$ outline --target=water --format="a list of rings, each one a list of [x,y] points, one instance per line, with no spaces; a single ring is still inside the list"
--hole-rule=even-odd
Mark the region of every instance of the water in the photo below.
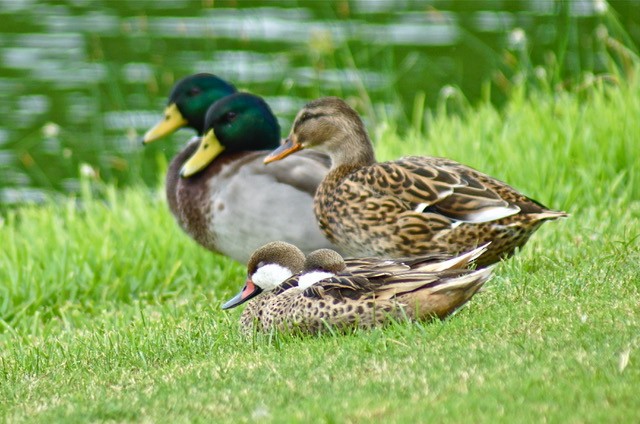
[[[584,71],[605,71],[608,58],[604,41],[596,34],[604,28],[611,5],[619,9],[623,27],[634,40],[640,40],[640,2],[571,1],[563,16],[559,3],[543,0],[462,2],[361,0],[330,2],[262,2],[162,0],[144,1],[71,0],[64,2],[0,0],[0,205],[41,200],[54,193],[77,192],[79,173],[123,185],[134,183],[156,184],[162,177],[158,171],[191,134],[183,132],[143,149],[137,140],[158,118],[174,81],[193,72],[213,72],[241,87],[266,97],[287,131],[293,115],[305,101],[325,94],[352,98],[369,120],[382,113],[406,123],[417,93],[426,93],[427,106],[434,106],[451,85],[460,89],[472,103],[482,96],[482,81],[494,81],[490,99],[499,104],[508,91],[508,81],[518,70],[553,63],[558,43],[566,37],[568,47],[560,77],[570,79]]]

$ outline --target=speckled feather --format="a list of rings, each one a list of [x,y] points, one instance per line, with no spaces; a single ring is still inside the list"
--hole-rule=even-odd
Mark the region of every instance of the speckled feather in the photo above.
[[[315,196],[314,209],[320,226],[327,238],[350,256],[376,256],[393,258],[418,255],[430,252],[446,252],[456,254],[491,241],[487,253],[478,260],[479,266],[486,266],[514,253],[515,249],[524,245],[535,230],[545,221],[567,216],[564,212],[554,211],[523,195],[505,183],[469,167],[448,159],[431,157],[408,157],[390,162],[376,163],[372,146],[361,120],[355,111],[338,98],[323,98],[310,103],[298,114],[289,138],[295,144],[327,153],[332,159],[332,168],[321,184]]]
[[[378,163],[349,172],[346,168],[337,168],[327,176],[317,192],[314,208],[320,227],[331,241],[353,256],[374,255],[389,257],[415,256],[429,252],[445,252],[456,253],[491,241],[488,252],[479,259],[479,265],[487,265],[512,254],[516,248],[522,246],[543,221],[564,216],[562,212],[550,211],[504,183],[456,162],[441,158],[409,157],[393,162]],[[491,216],[504,216],[498,219],[491,219]],[[483,216],[490,218],[482,221]],[[415,211],[420,205],[421,211]]]
[[[387,323],[391,319],[410,319],[421,320],[446,317],[468,301],[491,276],[491,268],[474,271],[468,269],[469,264],[485,251],[484,247],[446,261],[443,256],[434,255],[405,262],[368,258],[345,262],[346,268],[304,290],[296,286],[301,274],[291,277],[273,291],[263,293],[249,302],[241,317],[241,324],[244,331],[249,333],[255,330],[267,332],[274,330],[316,333],[329,329],[343,330],[356,327],[367,328]],[[438,269],[437,273],[422,271],[427,269]],[[372,267],[368,270],[364,267],[367,263]]]

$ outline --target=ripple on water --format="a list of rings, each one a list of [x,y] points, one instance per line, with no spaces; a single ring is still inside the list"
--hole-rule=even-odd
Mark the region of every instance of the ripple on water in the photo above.
[[[11,204],[34,203],[44,203],[51,195],[51,193],[41,189],[29,187],[22,187],[18,188],[8,187],[0,189],[0,203]]]
[[[147,129],[154,125],[158,121],[159,115],[158,111],[140,110],[129,110],[125,111],[112,111],[104,113],[104,125],[107,130],[124,130],[132,128],[139,129]]]
[[[391,83],[383,73],[369,70],[337,69],[326,69],[319,73],[316,69],[309,67],[300,67],[293,70],[294,79],[298,85],[305,86],[312,86],[317,85],[319,79],[324,89],[334,89],[346,87],[352,87],[356,84],[364,84],[369,91],[376,91],[387,86]]]
[[[515,18],[511,13],[505,12],[482,11],[474,14],[473,19],[473,24],[476,30],[483,32],[492,32],[499,33],[504,32],[514,27],[515,22]]]
[[[0,128],[0,146],[1,146],[7,143],[9,139],[9,130],[5,128]]]
[[[270,15],[256,15],[249,12],[255,9],[231,10],[232,13],[221,13],[222,9],[216,9],[216,14],[203,17],[159,17],[149,18],[148,27],[150,33],[161,36],[173,38],[212,38],[242,40],[255,40],[265,42],[279,42],[291,44],[298,44],[308,39],[310,32],[321,30],[331,34],[334,40],[344,41],[346,37],[344,22],[336,21],[292,20]]]
[[[0,167],[2,167],[14,163],[15,159],[15,154],[13,151],[7,150],[0,150]],[[3,174],[3,180],[7,178],[4,175]],[[3,173],[4,174],[4,170]]]
[[[102,63],[67,63],[51,61],[42,61],[39,66],[32,70],[32,75],[34,79],[54,84],[58,88],[86,88],[95,84],[105,82],[108,75],[106,65]]]
[[[282,80],[283,76],[290,70],[290,65],[288,56],[284,54],[267,54],[244,51],[228,51],[219,51],[215,53],[212,60],[199,60],[195,62],[192,68],[192,72],[201,72],[204,70],[224,76],[228,75],[232,77],[233,81],[237,83],[261,83]]]
[[[47,32],[51,33],[60,32],[67,32],[80,31],[93,34],[108,35],[114,35],[118,33],[120,25],[118,16],[109,14],[105,11],[96,12],[92,11],[86,15],[78,16],[53,15],[44,17],[43,22]]]

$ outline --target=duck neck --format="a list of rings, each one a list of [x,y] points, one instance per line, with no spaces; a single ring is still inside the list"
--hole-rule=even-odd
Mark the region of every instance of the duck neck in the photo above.
[[[376,162],[375,155],[372,144],[366,133],[357,134],[356,138],[350,136],[339,143],[343,148],[328,153],[331,159],[331,171],[345,167],[350,168],[359,168],[374,164]]]
[[[325,188],[339,185],[346,176],[359,169],[376,163],[375,155],[372,144],[365,131],[353,137],[353,134],[339,143],[343,148],[328,152],[331,159],[331,167],[329,172],[325,178],[322,185]]]

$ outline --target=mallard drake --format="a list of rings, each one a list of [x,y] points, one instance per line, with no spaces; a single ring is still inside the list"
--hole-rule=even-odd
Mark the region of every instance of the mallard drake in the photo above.
[[[328,158],[317,154],[307,155],[273,169],[264,166],[262,162],[270,150],[280,144],[280,127],[269,106],[260,97],[246,93],[228,93],[229,87],[216,83],[217,77],[201,74],[179,82],[172,92],[167,110],[168,122],[184,122],[205,137],[191,142],[171,161],[166,178],[166,193],[170,210],[183,230],[205,248],[245,263],[256,248],[272,240],[284,240],[297,244],[306,252],[331,245],[319,230],[313,212],[313,197],[318,185],[328,170]],[[208,91],[226,94],[208,108],[200,130],[197,114],[205,102],[215,98]],[[150,141],[170,132],[167,128],[180,128],[172,124],[167,127],[160,123],[146,134],[145,140]],[[177,110],[181,118],[174,118]]]
[[[341,330],[353,328],[368,328],[386,323],[391,319],[408,319],[421,320],[446,317],[468,301],[491,276],[492,268],[471,270],[467,267],[485,251],[484,246],[460,256],[444,260],[442,255],[428,255],[423,258],[414,258],[409,262],[375,259],[344,260],[337,252],[327,249],[312,252],[306,259],[302,251],[293,245],[277,241],[270,243],[256,250],[248,262],[247,280],[241,292],[223,305],[224,310],[251,301],[241,315],[242,330],[249,333],[255,328],[259,331],[297,331],[303,333],[317,333],[330,328]]]
[[[347,255],[392,257],[415,256],[430,252],[445,252],[456,254],[489,242],[488,251],[476,262],[483,267],[513,254],[515,249],[524,245],[534,231],[545,221],[567,216],[565,212],[551,210],[520,193],[505,183],[469,167],[448,159],[432,157],[408,157],[389,162],[376,163],[372,145],[363,123],[358,114],[341,99],[329,97],[312,101],[298,113],[289,136],[285,142],[265,159],[265,163],[275,162],[301,149],[313,149],[330,155],[332,166],[315,195],[314,210],[320,226],[327,237]]]

